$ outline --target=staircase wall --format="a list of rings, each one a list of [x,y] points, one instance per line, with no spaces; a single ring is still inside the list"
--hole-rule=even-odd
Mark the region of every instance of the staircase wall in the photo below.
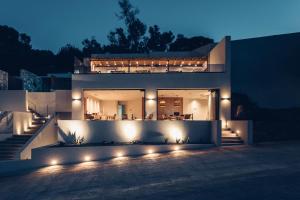
[[[237,121],[233,120],[235,121],[228,121],[227,123],[228,127],[230,127],[232,131],[233,131],[239,135],[246,145],[247,144],[253,144],[253,122],[249,120],[241,120]]]
[[[57,143],[58,139],[57,135],[57,131],[56,124],[55,126],[56,121],[55,117],[53,117],[48,121],[47,121],[45,125],[43,125],[39,131],[34,135],[31,138],[24,146],[19,155],[20,155],[20,159],[24,160],[27,159],[31,159],[31,150],[35,148],[41,147]]]
[[[28,112],[13,112],[13,134],[21,134],[25,131],[26,131],[29,126],[31,125],[32,121],[32,113]]]

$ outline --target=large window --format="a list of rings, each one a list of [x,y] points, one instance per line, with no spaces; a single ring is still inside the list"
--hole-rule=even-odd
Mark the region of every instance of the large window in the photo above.
[[[144,90],[84,90],[84,115],[85,119],[94,120],[142,120],[144,115]]]
[[[158,90],[157,116],[157,120],[213,120],[217,118],[217,103],[216,92],[211,90]]]

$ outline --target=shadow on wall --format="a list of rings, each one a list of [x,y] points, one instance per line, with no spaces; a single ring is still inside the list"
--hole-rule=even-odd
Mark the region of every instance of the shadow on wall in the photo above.
[[[254,136],[254,143],[272,141],[295,140],[300,140],[300,108],[286,108],[278,109],[262,108],[252,101],[247,95],[234,93],[232,96],[232,119],[237,120],[253,120]]]

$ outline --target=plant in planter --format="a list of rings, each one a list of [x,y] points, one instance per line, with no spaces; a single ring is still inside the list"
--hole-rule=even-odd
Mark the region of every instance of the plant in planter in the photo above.
[[[186,136],[182,141],[183,144],[187,144],[190,143],[190,140],[188,136]]]
[[[164,143],[167,144],[169,139],[170,138],[166,137],[164,139]]]
[[[85,140],[83,136],[82,137],[80,136],[76,136],[76,131],[72,133],[71,131],[70,131],[67,136],[67,140],[66,143],[68,144],[81,145],[84,141]]]

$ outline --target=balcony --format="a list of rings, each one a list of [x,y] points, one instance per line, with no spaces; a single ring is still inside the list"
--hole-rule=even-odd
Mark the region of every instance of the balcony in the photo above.
[[[119,74],[126,73],[187,73],[220,72],[224,72],[225,68],[224,64],[209,64],[206,58],[192,58],[190,59],[97,59],[91,60],[89,64],[90,68],[86,70],[75,69],[75,73],[80,73],[84,72],[91,73],[101,73],[99,74],[115,73]]]

